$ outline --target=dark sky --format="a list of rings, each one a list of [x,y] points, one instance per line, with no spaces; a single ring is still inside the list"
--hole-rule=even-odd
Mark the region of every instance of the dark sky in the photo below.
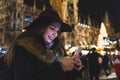
[[[79,13],[82,15],[87,16],[89,14],[92,19],[96,21],[100,22],[104,16],[106,10],[108,13],[113,26],[114,27],[116,32],[120,32],[119,25],[120,27],[120,1],[118,0],[78,0],[80,1],[79,6]]]

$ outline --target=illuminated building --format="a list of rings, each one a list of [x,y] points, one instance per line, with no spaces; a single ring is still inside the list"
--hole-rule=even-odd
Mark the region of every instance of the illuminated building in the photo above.
[[[5,40],[7,40],[6,37],[7,32],[6,29],[8,28],[9,24],[9,18],[10,14],[9,10],[8,10],[10,5],[10,1],[8,0],[0,0],[0,46],[4,46],[5,44]]]
[[[73,30],[71,33],[63,33],[62,38],[63,41],[65,46],[68,48],[75,46],[79,46],[88,47],[92,45],[97,45],[97,42],[99,33],[100,25],[96,24],[93,20],[92,21],[89,15],[87,16],[89,17],[83,17],[83,19],[81,15],[78,15],[78,6],[79,0],[50,0],[50,3],[53,9],[54,9],[58,12],[61,17],[63,21],[68,23],[72,26]],[[23,31],[23,28],[30,24],[39,14],[42,10],[49,7],[48,4],[48,0],[12,0],[8,1],[6,0],[2,0],[0,4],[1,8],[0,8],[1,10],[0,15],[0,20],[3,21],[2,19],[4,19],[5,23],[4,25],[3,22],[0,22],[0,33],[1,31],[0,38],[0,44],[4,44],[5,42],[9,42],[11,41],[18,35]],[[109,20],[106,13],[106,16],[104,20],[103,21],[107,27],[108,35],[110,35],[114,33],[113,28],[109,28]],[[3,7],[3,5],[10,6],[9,8],[7,7]],[[6,24],[8,24],[7,20],[9,20],[9,25]],[[6,36],[7,39],[5,39],[5,34]],[[4,18],[3,17],[1,18],[4,14]],[[7,14],[6,18],[5,16]],[[10,14],[9,12],[10,10]],[[4,13],[6,12],[6,14]]]

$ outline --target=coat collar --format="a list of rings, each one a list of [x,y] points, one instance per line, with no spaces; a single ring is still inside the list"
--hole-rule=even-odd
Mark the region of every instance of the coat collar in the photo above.
[[[52,62],[55,56],[55,54],[53,50],[51,50],[48,48],[43,44],[33,37],[26,37],[24,38],[23,38],[17,41],[17,45],[24,47],[29,53],[33,55],[39,59],[48,63]]]

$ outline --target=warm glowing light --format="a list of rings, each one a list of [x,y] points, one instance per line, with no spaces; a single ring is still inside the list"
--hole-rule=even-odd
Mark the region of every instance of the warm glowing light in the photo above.
[[[103,47],[104,49],[105,45],[105,42],[103,40],[104,37],[108,37],[108,32],[107,34],[106,28],[103,22],[101,24],[100,30],[100,34],[98,35],[98,39],[97,46],[101,48]]]
[[[22,28],[22,32],[25,32],[27,30],[23,29]]]

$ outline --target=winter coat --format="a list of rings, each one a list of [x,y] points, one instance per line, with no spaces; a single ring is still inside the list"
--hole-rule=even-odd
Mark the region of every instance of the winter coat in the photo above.
[[[33,37],[26,37],[22,39],[18,41],[17,40],[17,44],[15,48],[15,51],[13,61],[11,66],[10,64],[10,67],[6,70],[6,74],[5,78],[7,78],[4,80],[67,80],[68,72],[64,72],[60,65],[59,59],[61,58],[56,55],[60,55],[57,49],[57,46],[55,49],[51,49],[47,48],[46,47],[43,43],[44,42],[41,42]],[[70,75],[72,74],[69,71]],[[63,56],[62,54],[61,56]]]

